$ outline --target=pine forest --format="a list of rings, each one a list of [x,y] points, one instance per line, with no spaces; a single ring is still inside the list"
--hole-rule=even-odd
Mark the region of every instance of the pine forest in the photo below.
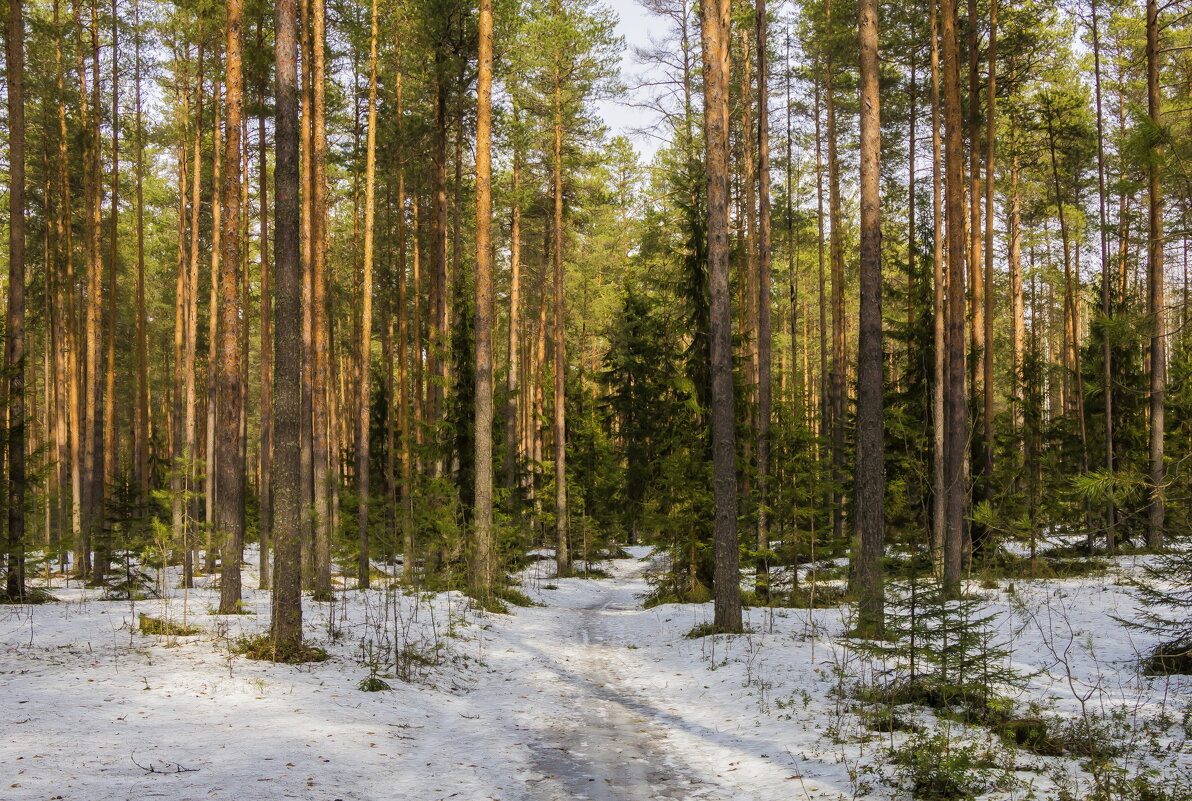
[[[0,662],[0,796],[11,801],[236,798],[259,800],[750,801],[833,799],[1192,801],[1192,1],[1151,0],[0,0],[4,49],[0,80]]]

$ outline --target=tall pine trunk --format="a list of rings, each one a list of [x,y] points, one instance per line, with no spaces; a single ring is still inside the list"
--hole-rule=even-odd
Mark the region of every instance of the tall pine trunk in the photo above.
[[[1100,308],[1103,328],[1102,337],[1102,375],[1104,406],[1103,418],[1105,447],[1104,462],[1107,473],[1112,474],[1114,469],[1114,392],[1113,351],[1108,329],[1112,312],[1112,276],[1108,243],[1107,202],[1100,38],[1097,0],[1091,0],[1091,29],[1093,45],[1095,104],[1097,148],[1098,202],[1099,243],[1101,263],[1101,289]],[[1116,546],[1116,507],[1111,495],[1106,500],[1106,548],[1112,552]]]
[[[483,598],[491,592],[493,571],[492,558],[492,507],[493,503],[492,426],[493,415],[492,316],[493,299],[491,237],[492,211],[491,184],[491,103],[493,56],[493,21],[492,0],[479,0],[476,172],[475,378],[474,435],[474,527],[469,582],[473,591]]]
[[[729,293],[729,225],[728,202],[729,170],[729,54],[731,5],[729,0],[701,0],[702,53],[704,66],[705,136],[707,188],[708,277],[710,288],[711,405],[714,522],[713,527],[714,588],[714,624],[718,630],[736,632],[742,629],[738,560],[736,462],[731,311]]]
[[[377,76],[378,0],[372,0],[371,13],[368,110],[364,235],[364,253],[362,271],[359,355],[360,382],[359,405],[357,412],[356,463],[355,469],[358,499],[357,519],[359,552],[358,559],[358,586],[363,589],[368,588],[370,581],[369,506],[369,441],[370,425],[372,318],[373,288],[377,105]]]
[[[297,61],[297,26],[295,0],[275,0],[274,12],[276,89],[277,108],[274,183],[275,222],[276,336],[274,343],[274,445],[272,482],[274,489],[273,520],[274,559],[271,634],[273,646],[278,655],[294,654],[302,648],[301,545],[301,523],[305,504],[299,479],[301,463],[300,453],[302,342],[299,183],[299,139]]]
[[[884,465],[881,236],[880,191],[880,127],[877,0],[860,0],[858,26],[860,50],[860,265],[856,433],[857,446],[855,499],[856,555],[852,573],[854,588],[858,598],[858,632],[864,636],[881,636],[883,628],[883,596],[880,560],[884,547],[885,482]]]
[[[5,45],[9,136],[9,276],[5,352],[5,365],[7,373],[8,429],[7,561],[5,595],[9,602],[23,601],[25,596],[25,507],[26,485],[25,451],[25,160],[24,81],[24,24],[22,0],[9,0]]]
[[[554,106],[552,180],[553,193],[552,256],[554,290],[552,344],[554,355],[553,435],[555,486],[556,563],[558,575],[566,575],[571,569],[568,536],[566,469],[566,438],[565,395],[566,369],[564,279],[562,251],[564,234],[563,227],[563,118],[561,77],[557,68],[554,73]]]
[[[330,322],[328,318],[328,279],[326,258],[328,241],[326,99],[326,0],[312,0],[312,139],[311,284],[313,371],[311,396],[312,444],[311,453],[314,511],[313,588],[319,597],[329,597],[331,590],[331,483],[335,478],[331,471],[330,444],[331,440],[330,397],[332,391],[330,361]]]
[[[241,146],[243,107],[242,43],[243,0],[227,0],[225,63],[226,92],[224,106],[226,124],[220,204],[222,208],[220,248],[219,290],[218,363],[216,397],[216,423],[219,430],[215,453],[218,494],[213,524],[217,542],[222,548],[222,564],[219,613],[228,615],[239,611],[241,600],[241,565],[244,531],[245,464],[240,442],[242,405],[242,358],[240,276],[241,266],[241,177],[242,161]]]
[[[760,579],[768,568],[769,534],[768,508],[769,500],[770,440],[772,408],[771,367],[771,274],[772,264],[769,130],[767,36],[767,21],[766,0],[756,0],[755,8],[757,33],[758,73],[757,78],[758,120],[759,221],[758,228],[758,327],[757,331],[758,383],[757,478],[758,483],[757,548],[763,555],[759,563],[759,591],[768,592],[768,580]]]
[[[1160,181],[1160,165],[1162,153],[1158,132],[1162,126],[1159,66],[1158,17],[1158,0],[1146,0],[1146,57],[1148,112],[1152,129],[1147,165],[1148,205],[1148,239],[1147,262],[1148,284],[1148,313],[1151,318],[1149,401],[1150,409],[1148,507],[1146,542],[1151,549],[1163,546],[1166,508],[1164,493],[1166,474],[1164,460],[1165,394],[1166,389],[1165,304],[1163,261],[1163,224],[1164,202]]]
[[[946,217],[947,221],[947,291],[945,335],[945,389],[944,393],[945,445],[944,462],[945,526],[943,548],[943,581],[946,592],[951,596],[959,593],[965,521],[967,489],[966,470],[968,431],[968,408],[965,381],[965,209],[963,181],[964,141],[962,122],[959,71],[959,52],[955,0],[940,0],[939,13],[942,32],[942,70],[945,140]]]

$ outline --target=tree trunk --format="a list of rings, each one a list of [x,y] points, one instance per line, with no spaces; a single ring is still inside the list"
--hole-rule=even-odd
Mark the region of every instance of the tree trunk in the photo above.
[[[5,42],[9,143],[9,275],[5,357],[7,377],[8,425],[8,465],[6,599],[11,602],[22,602],[25,597],[25,500],[26,492],[25,459],[25,173],[24,70],[24,21],[22,0],[9,0]]]
[[[756,0],[758,71],[757,81],[758,115],[759,222],[758,231],[758,331],[758,422],[757,479],[758,483],[757,548],[763,555],[758,565],[759,590],[768,594],[768,578],[763,581],[761,576],[767,573],[769,544],[768,506],[769,502],[770,434],[772,410],[771,365],[771,272],[772,266],[769,132],[767,36],[766,0]]]
[[[1163,224],[1164,202],[1160,182],[1161,147],[1158,138],[1162,123],[1159,67],[1158,0],[1146,0],[1146,51],[1148,114],[1154,131],[1150,142],[1147,172],[1148,184],[1148,313],[1151,318],[1149,399],[1150,403],[1147,546],[1154,549],[1162,547],[1164,541],[1166,472],[1164,458],[1166,368],[1165,336],[1166,332],[1163,260]]]
[[[213,524],[217,542],[223,548],[219,613],[228,615],[239,611],[241,600],[241,567],[244,531],[245,466],[240,441],[242,401],[240,277],[241,263],[241,144],[243,97],[242,48],[243,0],[228,0],[225,55],[226,92],[224,106],[226,125],[221,193],[221,254],[219,274],[219,341],[216,404],[216,423],[220,432],[215,451],[218,494]]]
[[[1097,0],[1091,0],[1091,28],[1093,44],[1095,100],[1097,147],[1099,248],[1101,260],[1101,307],[1102,325],[1108,327],[1111,317],[1112,273],[1110,263],[1108,239],[1106,174],[1104,142],[1104,127],[1100,49],[1100,37]],[[1114,419],[1113,354],[1108,329],[1102,332],[1102,374],[1104,410],[1105,468],[1108,475],[1114,472]],[[1116,508],[1113,500],[1110,496],[1106,501],[1106,548],[1111,552],[1116,548]]]
[[[476,163],[475,388],[474,424],[474,536],[469,572],[470,588],[482,599],[490,594],[493,577],[492,550],[492,417],[492,307],[493,303],[491,235],[492,213],[491,184],[491,105],[493,48],[493,16],[491,0],[480,0],[479,11]]]
[[[314,512],[313,588],[318,597],[328,598],[331,592],[331,518],[330,485],[333,480],[329,448],[330,435],[329,404],[331,386],[326,254],[329,234],[328,225],[326,158],[327,140],[326,129],[325,0],[312,0],[312,85],[313,103],[312,160],[311,283],[313,369],[311,402],[312,418],[312,460]]]
[[[280,655],[297,653],[302,647],[301,564],[301,523],[304,505],[300,481],[300,450],[302,349],[301,270],[300,253],[298,90],[297,83],[297,26],[295,0],[274,0],[276,94],[275,168],[274,173],[276,308],[276,337],[274,341],[274,422],[275,446],[272,482],[274,488],[273,521],[274,560],[271,635],[275,652]]]
[[[1008,224],[1008,264],[1010,285],[1012,326],[1011,337],[1012,427],[1016,433],[1023,423],[1022,403],[1023,389],[1022,374],[1025,337],[1025,312],[1023,296],[1023,280],[1021,250],[1021,209],[1019,156],[1017,130],[1017,120],[1012,112],[1011,117],[1010,145],[1012,149],[1010,179],[1010,206]]]
[[[135,93],[136,145],[137,263],[136,286],[136,342],[137,388],[135,420],[135,475],[142,505],[149,503],[151,487],[149,463],[150,459],[149,388],[148,380],[147,329],[145,298],[144,205],[143,192],[144,170],[144,129],[142,111],[141,76],[142,72],[141,49],[141,26],[139,14],[139,2],[134,2],[135,48],[135,69],[134,73]]]
[[[314,587],[314,483],[312,406],[314,378],[313,307],[313,285],[312,278],[314,226],[313,153],[313,57],[311,27],[311,0],[301,0],[300,50],[302,55],[301,140],[301,242],[302,277],[301,292],[303,349],[302,353],[300,451],[300,477],[303,508],[301,545],[302,577],[303,586],[308,589]]]
[[[358,499],[357,521],[359,546],[358,565],[358,587],[368,589],[370,582],[369,505],[371,363],[374,244],[377,99],[377,77],[378,0],[372,0],[370,38],[368,125],[366,148],[366,173],[363,265],[362,270],[359,357],[360,384],[356,449],[356,479]]]
[[[116,360],[115,337],[116,304],[119,249],[119,134],[120,128],[119,105],[119,40],[117,8],[114,1],[112,7],[112,52],[111,67],[112,89],[112,136],[111,199],[109,221],[109,261],[107,267],[107,288],[105,294],[105,365],[103,423],[103,462],[104,490],[108,480],[115,480],[117,471],[118,443],[116,432]],[[107,507],[100,509],[101,549],[102,557],[98,560],[102,570],[98,578],[106,575],[112,552],[112,520]]]
[[[273,527],[273,510],[272,459],[274,443],[273,412],[273,373],[271,355],[273,348],[273,319],[269,249],[269,221],[267,161],[267,144],[265,122],[266,84],[263,76],[258,88],[258,99],[262,111],[258,118],[260,241],[260,448],[259,467],[260,521],[259,525],[260,547],[259,587],[264,590],[271,587],[271,572],[269,568],[269,549]],[[258,23],[258,48],[262,47],[263,24]]]
[[[185,478],[181,495],[178,501],[183,507],[183,516],[178,536],[184,550],[189,553],[198,545],[191,539],[192,523],[190,496],[194,493],[196,481],[196,373],[195,369],[198,325],[198,268],[200,249],[201,177],[203,74],[203,46],[200,38],[195,125],[192,160],[192,189],[190,195],[191,207],[189,265],[187,269],[184,314],[185,324],[183,380],[184,384],[182,469]]]
[[[220,80],[216,78],[213,96],[214,123],[212,133],[213,142],[212,191],[212,221],[208,323],[207,379],[205,413],[205,440],[204,519],[208,526],[208,543],[204,571],[211,574],[216,570],[217,555],[222,552],[223,543],[219,536],[221,531],[215,527],[216,504],[218,493],[218,458],[216,452],[216,429],[217,389],[219,382],[219,370],[220,274],[223,228],[221,220],[223,211],[222,197],[223,127]]]
[[[842,487],[844,482],[847,387],[846,341],[844,313],[844,264],[839,163],[837,155],[837,130],[835,112],[834,73],[831,52],[827,56],[825,92],[830,234],[829,245],[831,277],[832,337],[831,397],[832,474],[834,487],[832,507],[833,535],[835,541],[842,541],[844,524]],[[827,26],[831,29],[832,2],[826,2]]]
[[[944,404],[945,430],[944,484],[945,494],[945,533],[943,547],[943,578],[945,590],[951,597],[959,594],[967,491],[965,469],[968,434],[968,407],[965,388],[965,252],[963,168],[964,152],[959,73],[959,54],[955,0],[939,0],[942,31],[942,67],[946,157],[947,275],[947,296],[945,342],[946,359]]]
[[[828,300],[826,291],[824,190],[822,140],[820,118],[821,101],[820,80],[818,75],[814,81],[815,91],[815,129],[817,213],[818,299],[819,317],[818,321],[819,355],[819,404],[820,410],[816,451],[816,457],[819,462],[823,448],[825,433],[831,426],[831,405],[829,399],[827,321]]]
[[[967,0],[967,16],[965,23],[967,34],[968,77],[967,130],[969,141],[968,209],[969,213],[969,283],[971,323],[969,327],[971,346],[969,369],[970,403],[974,413],[984,417],[984,376],[982,368],[986,346],[985,299],[982,211],[982,129],[978,0]],[[975,501],[984,498],[988,481],[984,459],[985,445],[983,427],[979,436],[974,428],[968,466]],[[964,560],[971,556],[973,526],[966,518],[965,525]],[[984,531],[977,530],[978,540],[984,537]]]
[[[566,439],[565,404],[566,352],[564,331],[565,315],[564,297],[563,246],[563,121],[561,77],[556,69],[554,76],[554,127],[553,132],[554,148],[552,166],[553,203],[552,252],[554,293],[552,345],[554,354],[553,438],[554,452],[557,574],[561,576],[569,573],[571,569],[568,538],[568,519],[566,477]]]
[[[101,320],[103,308],[103,266],[100,254],[100,239],[102,188],[100,174],[100,122],[98,8],[93,2],[89,30],[92,73],[88,83],[85,48],[79,48],[80,119],[83,132],[84,260],[87,275],[87,289],[83,337],[84,359],[82,370],[85,393],[82,421],[82,538],[78,549],[85,553],[78,566],[80,575],[91,575],[91,549],[99,550],[97,527],[100,523],[104,484],[102,472],[103,400],[104,383],[101,365],[102,341]],[[102,563],[96,566],[101,580],[104,572]],[[83,24],[80,17],[77,22],[81,30]]]
[[[510,268],[511,272],[509,325],[507,353],[507,398],[505,410],[504,447],[505,451],[503,485],[505,489],[512,491],[517,484],[519,430],[518,426],[519,374],[518,339],[521,328],[521,210],[520,192],[521,162],[519,131],[519,111],[516,98],[512,103],[514,131],[512,145],[512,173],[510,247]]]
[[[729,292],[729,228],[728,205],[729,162],[729,54],[731,5],[729,0],[701,0],[702,48],[704,67],[708,236],[708,271],[710,291],[713,481],[714,524],[713,531],[714,580],[714,625],[718,630],[736,632],[742,629],[738,559],[735,423],[733,383],[732,325]]]
[[[178,150],[178,254],[175,287],[173,370],[172,397],[170,416],[170,496],[171,500],[172,540],[174,547],[182,547],[184,554],[184,569],[183,583],[186,588],[191,585],[192,568],[185,542],[185,508],[186,464],[184,430],[184,407],[185,359],[188,324],[188,265],[186,243],[186,227],[188,195],[187,148],[189,116],[189,89],[184,87],[182,99],[182,126]],[[75,419],[72,419],[72,437],[77,443],[71,448],[75,451],[76,477],[78,452]],[[72,385],[72,412],[78,417],[77,391]],[[76,490],[76,523],[79,516]],[[77,370],[72,368],[72,375],[77,376]]]
[[[983,298],[984,303],[982,315],[983,331],[982,367],[983,377],[982,423],[981,500],[993,502],[994,428],[994,319],[993,286],[995,216],[994,212],[996,136],[996,79],[998,0],[990,0],[990,22],[987,89],[985,183],[985,208]]]
[[[877,0],[860,0],[858,30],[860,49],[860,266],[856,433],[857,444],[855,502],[856,558],[851,575],[858,600],[858,632],[864,636],[880,637],[883,630],[883,594],[880,561],[884,548],[885,479],[884,470],[882,314],[880,184],[880,126]]]

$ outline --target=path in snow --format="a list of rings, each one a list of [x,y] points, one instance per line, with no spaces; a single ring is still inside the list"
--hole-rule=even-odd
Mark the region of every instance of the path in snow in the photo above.
[[[632,642],[632,627],[621,624],[643,611],[638,598],[646,588],[643,575],[649,566],[642,562],[614,561],[612,579],[584,582],[592,588],[542,612],[544,626],[523,644],[543,673],[552,674],[552,691],[562,693],[555,717],[530,721],[536,730],[530,744],[532,766],[544,775],[538,784],[538,798],[550,800],[623,801],[627,799],[722,799],[710,786],[693,777],[689,766],[681,763],[668,745],[676,724],[650,704],[633,694],[634,665],[625,657]]]

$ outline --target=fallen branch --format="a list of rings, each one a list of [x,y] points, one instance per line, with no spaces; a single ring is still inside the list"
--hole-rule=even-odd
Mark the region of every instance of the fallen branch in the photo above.
[[[142,764],[135,759],[135,751],[130,755],[130,759],[134,765],[147,773],[154,774],[180,773],[187,772],[197,772],[197,768],[189,768],[175,762],[162,762],[162,768],[158,769],[152,762],[147,766]]]

